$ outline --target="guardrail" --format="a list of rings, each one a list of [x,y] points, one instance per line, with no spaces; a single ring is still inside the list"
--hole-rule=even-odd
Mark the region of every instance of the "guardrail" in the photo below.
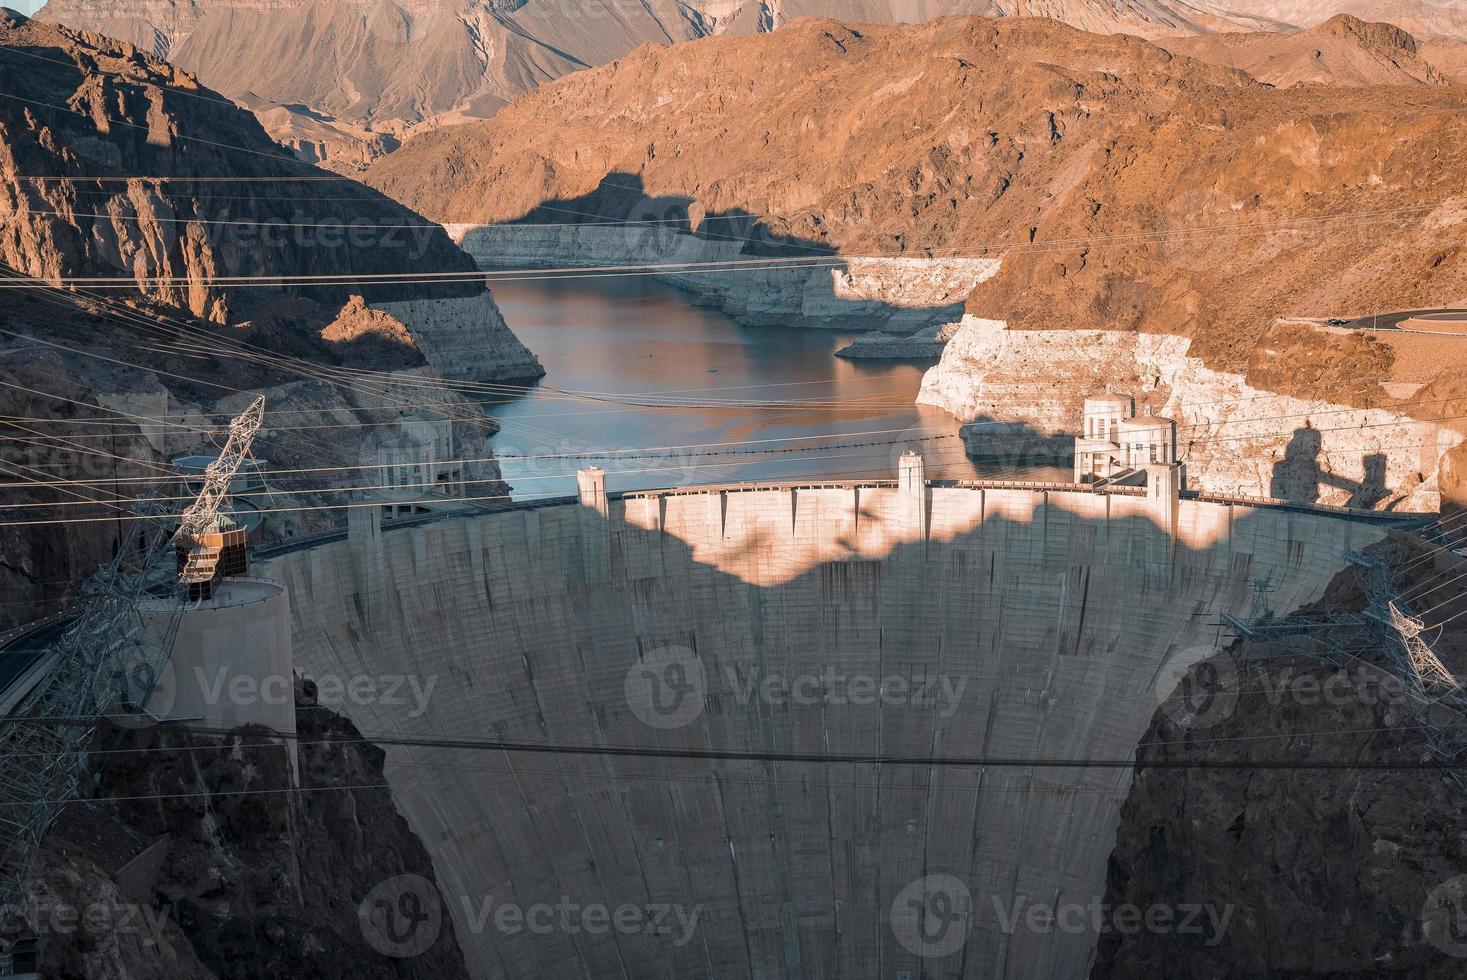
[[[1272,497],[1255,497],[1200,491],[1184,491],[1180,495],[1185,499],[1191,499],[1203,502],[1237,505],[1271,507],[1286,510],[1335,516],[1376,523],[1405,524],[1434,521],[1438,517],[1428,514],[1402,514],[1325,504],[1307,503]]]

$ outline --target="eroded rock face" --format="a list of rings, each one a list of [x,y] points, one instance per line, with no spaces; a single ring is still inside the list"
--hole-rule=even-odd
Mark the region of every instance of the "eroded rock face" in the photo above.
[[[1446,84],[1447,78],[1422,54],[1416,38],[1400,28],[1388,23],[1368,23],[1344,13],[1302,33],[1234,32],[1170,39],[1161,42],[1168,50],[1215,64],[1240,68],[1260,80],[1277,85],[1311,84],[1372,85]]]
[[[463,375],[462,351],[437,343],[426,345],[433,366],[451,366],[460,375],[487,380],[525,375],[533,361],[504,326],[490,296],[475,282],[387,285],[373,279],[389,273],[474,271],[474,263],[439,228],[382,195],[299,162],[269,140],[252,116],[181,70],[127,44],[13,16],[0,21],[0,87],[26,96],[0,103],[0,262],[22,273],[57,283],[67,277],[104,277],[132,287],[152,304],[221,324],[248,319],[285,295],[297,296],[324,304],[326,320],[303,322],[297,334],[306,347],[331,315],[355,293],[367,302],[452,299],[470,300],[472,326],[458,339],[473,347],[472,374]],[[227,284],[228,277],[320,276],[320,284]],[[278,348],[295,354],[288,336]]]
[[[393,959],[374,946],[358,917],[359,906],[382,881],[406,874],[430,883],[436,878],[431,858],[396,808],[383,780],[384,754],[345,719],[316,704],[314,686],[307,682],[297,693],[300,792],[291,792],[287,748],[268,730],[246,727],[217,740],[166,727],[105,736],[109,762],[98,776],[97,795],[123,801],[68,809],[44,845],[27,917],[32,929],[54,922],[59,909],[96,910],[129,915],[128,924],[52,936],[43,953],[42,976],[107,980],[163,975],[191,980],[245,980],[265,973],[314,980],[343,977],[406,980],[468,977],[451,921],[444,919],[433,942],[410,958]]]
[[[546,80],[624,57],[640,45],[676,43],[716,35],[743,36],[771,31],[804,16],[834,17],[862,25],[907,23],[957,15],[1049,17],[1088,31],[1156,38],[1242,30],[1288,30],[1314,24],[1338,12],[1390,20],[1424,35],[1467,35],[1467,19],[1440,4],[1415,0],[1330,0],[1296,3],[1190,0],[813,0],[704,0],[564,5],[547,0],[287,0],[50,0],[41,16],[120,38],[199,74],[212,87],[257,104],[267,131],[309,161],[353,173],[415,132],[435,125],[487,118],[509,100]]]
[[[1329,399],[1295,397],[1252,385],[1244,375],[1214,370],[1190,353],[1191,339],[1172,335],[1090,330],[1014,330],[1002,321],[966,316],[945,349],[940,363],[926,374],[918,402],[938,406],[961,419],[980,422],[966,431],[970,451],[986,455],[986,446],[1020,426],[1040,438],[1068,436],[1078,429],[1083,399],[1112,387],[1137,399],[1137,407],[1177,420],[1177,453],[1187,463],[1188,487],[1216,492],[1413,511],[1436,510],[1441,498],[1437,473],[1445,454],[1461,443],[1463,436],[1442,422],[1442,404],[1407,402],[1403,408],[1358,408]]]
[[[743,324],[857,329],[884,328],[909,331],[942,325],[959,315],[967,294],[998,270],[998,259],[961,257],[936,259],[833,256],[822,250],[776,245],[727,233],[728,226],[711,220],[694,234],[631,219],[632,224],[621,227],[562,224],[448,225],[447,229],[484,269],[496,266],[644,266],[662,280],[696,295],[700,303],[716,306]],[[628,216],[644,213],[633,204]]]

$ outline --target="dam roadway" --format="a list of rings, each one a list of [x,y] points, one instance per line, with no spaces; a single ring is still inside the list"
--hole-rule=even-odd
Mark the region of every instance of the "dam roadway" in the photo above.
[[[1385,527],[1358,515],[1143,493],[925,483],[918,466],[893,483],[693,489],[608,495],[593,483],[574,501],[429,522],[383,534],[368,510],[353,512],[354,534],[263,556],[256,570],[290,587],[296,666],[307,676],[410,677],[433,692],[420,711],[385,702],[343,705],[365,735],[750,754],[738,760],[482,751],[466,746],[388,745],[386,771],[398,806],[432,854],[444,906],[475,977],[616,976],[641,977],[1050,977],[1083,975],[1098,937],[1090,930],[1032,929],[1012,917],[1035,904],[1099,903],[1130,769],[1057,762],[1129,758],[1174,679],[1168,671],[1215,652],[1219,614],[1248,615],[1254,579],[1267,578],[1280,613],[1317,599],[1351,552],[1383,539]],[[505,929],[484,908],[543,904],[664,905],[698,913],[689,933]],[[957,948],[923,948],[894,923],[893,905],[931,874],[963,883],[967,914]],[[817,755],[1007,759],[1004,765],[881,765],[808,760]],[[669,715],[650,710],[637,679],[649,676],[695,694]],[[881,698],[832,697],[840,678],[875,678]],[[885,696],[896,689],[947,692],[931,698]]]

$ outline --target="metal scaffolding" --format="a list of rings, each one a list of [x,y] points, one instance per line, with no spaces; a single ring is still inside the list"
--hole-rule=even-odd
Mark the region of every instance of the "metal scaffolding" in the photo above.
[[[98,721],[110,713],[124,716],[145,713],[155,685],[169,659],[185,608],[175,554],[178,547],[190,547],[214,519],[262,421],[264,399],[258,398],[230,424],[230,436],[221,458],[209,466],[200,496],[178,517],[160,512],[134,512],[112,560],[83,584],[73,619],[54,646],[39,661],[45,675],[18,702],[0,729],[0,908],[13,908],[22,894],[42,840],[65,805],[78,797],[87,758],[86,749]]]
[[[1255,587],[1253,613],[1247,621],[1224,612],[1219,622],[1242,642],[1245,661],[1258,655],[1268,642],[1290,635],[1308,636],[1319,644],[1314,650],[1291,648],[1286,653],[1316,656],[1340,666],[1353,664],[1396,679],[1411,700],[1410,722],[1422,733],[1433,754],[1453,780],[1467,790],[1467,774],[1458,764],[1467,753],[1467,698],[1455,677],[1433,650],[1423,634],[1427,627],[1406,607],[1393,568],[1375,557],[1354,550],[1345,554],[1346,560],[1364,570],[1362,577],[1367,602],[1362,614],[1332,609],[1317,614],[1276,619],[1265,610],[1260,616],[1259,594]],[[1374,650],[1384,654],[1384,666],[1361,658]]]

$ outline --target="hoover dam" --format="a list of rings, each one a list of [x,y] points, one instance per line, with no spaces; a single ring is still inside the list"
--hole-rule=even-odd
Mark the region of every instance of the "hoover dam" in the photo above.
[[[1382,540],[1384,522],[1341,511],[1205,499],[1181,490],[1179,466],[1150,466],[1147,487],[928,482],[919,456],[905,455],[894,480],[854,483],[709,486],[608,495],[600,471],[582,471],[578,498],[383,530],[373,508],[356,509],[349,534],[260,556],[255,572],[289,588],[295,668],[308,677],[406,677],[423,698],[346,698],[342,709],[366,736],[384,744],[392,796],[436,867],[436,913],[451,921],[473,977],[1056,977],[1085,975],[1098,939],[1092,928],[1033,927],[1032,907],[1099,903],[1136,745],[1157,710],[1192,711],[1169,697],[1184,667],[1219,650],[1219,615],[1246,615],[1259,579],[1281,614],[1319,598],[1350,552]],[[531,928],[525,909],[662,910],[642,928]],[[903,918],[911,896],[930,897],[935,883],[951,916],[938,924]],[[475,751],[474,739],[499,739],[517,751]]]

